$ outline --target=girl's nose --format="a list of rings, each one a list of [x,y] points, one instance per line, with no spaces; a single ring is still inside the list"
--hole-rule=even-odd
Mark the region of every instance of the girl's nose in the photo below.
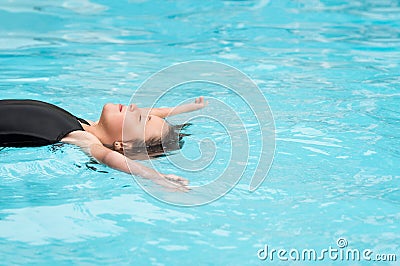
[[[129,110],[132,111],[136,110],[137,109],[137,105],[136,104],[132,104],[129,106]]]

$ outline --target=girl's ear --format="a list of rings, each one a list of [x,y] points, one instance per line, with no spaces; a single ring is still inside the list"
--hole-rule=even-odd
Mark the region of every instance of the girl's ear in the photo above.
[[[113,149],[118,152],[123,152],[124,146],[123,148],[123,143],[120,141],[115,141],[113,144]]]

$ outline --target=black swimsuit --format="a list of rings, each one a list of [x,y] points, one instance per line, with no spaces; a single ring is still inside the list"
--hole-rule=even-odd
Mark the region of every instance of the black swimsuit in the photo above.
[[[85,120],[75,116],[63,109],[54,105],[40,101],[34,100],[0,100],[0,146],[5,147],[27,147],[44,146],[58,142],[69,133],[78,130],[84,130],[79,121],[88,125],[90,124]]]

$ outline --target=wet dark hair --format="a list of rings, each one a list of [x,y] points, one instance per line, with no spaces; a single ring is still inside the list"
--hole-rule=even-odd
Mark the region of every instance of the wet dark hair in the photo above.
[[[167,133],[162,134],[161,138],[152,138],[146,141],[140,140],[135,140],[124,142],[124,148],[120,150],[115,150],[117,151],[123,154],[130,159],[139,160],[155,158],[167,156],[171,154],[175,151],[180,150],[183,146],[184,142],[183,137],[191,135],[181,132],[182,131],[192,124],[190,123],[186,123],[178,125],[172,125],[167,122],[168,128]],[[115,151],[114,145],[102,144],[105,146]]]

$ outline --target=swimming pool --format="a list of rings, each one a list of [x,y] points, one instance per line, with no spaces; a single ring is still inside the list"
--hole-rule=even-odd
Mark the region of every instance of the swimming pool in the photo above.
[[[78,149],[69,145],[25,149],[5,149],[0,152],[0,256],[5,265],[18,264],[64,265],[71,264],[162,265],[241,265],[286,263],[277,258],[260,260],[257,253],[267,244],[270,249],[313,249],[338,248],[338,239],[347,240],[347,247],[360,250],[371,249],[376,254],[396,254],[399,261],[400,231],[399,105],[400,19],[400,4],[395,1],[283,1],[90,1],[21,1],[0,3],[0,98],[30,98],[54,103],[81,117],[96,120],[103,104],[109,102],[127,103],[135,90],[150,76],[161,69],[175,63],[191,60],[213,60],[233,66],[250,76],[258,85],[269,103],[275,119],[276,133],[276,149],[274,162],[267,178],[254,193],[248,191],[249,175],[245,175],[231,191],[219,200],[199,207],[185,208],[166,204],[145,193],[130,176],[93,163]],[[208,136],[220,143],[219,163],[226,161],[226,137],[219,125],[205,118],[197,120],[188,130],[193,135],[188,137],[183,150],[189,157],[199,154],[196,142]],[[216,97],[234,107],[237,100],[232,93],[207,85],[193,84],[181,93],[172,93],[164,99],[172,105],[194,96]],[[226,164],[212,163],[206,172],[187,173],[174,167],[163,158],[154,162],[172,173],[183,175],[196,184],[213,180]],[[210,105],[204,113],[210,112],[216,117],[224,118],[226,114]],[[250,145],[257,147],[256,132],[250,131]],[[324,265],[338,264],[344,261],[325,258]],[[257,156],[252,155],[247,162],[250,168],[256,163]],[[360,260],[359,265],[372,263]]]

